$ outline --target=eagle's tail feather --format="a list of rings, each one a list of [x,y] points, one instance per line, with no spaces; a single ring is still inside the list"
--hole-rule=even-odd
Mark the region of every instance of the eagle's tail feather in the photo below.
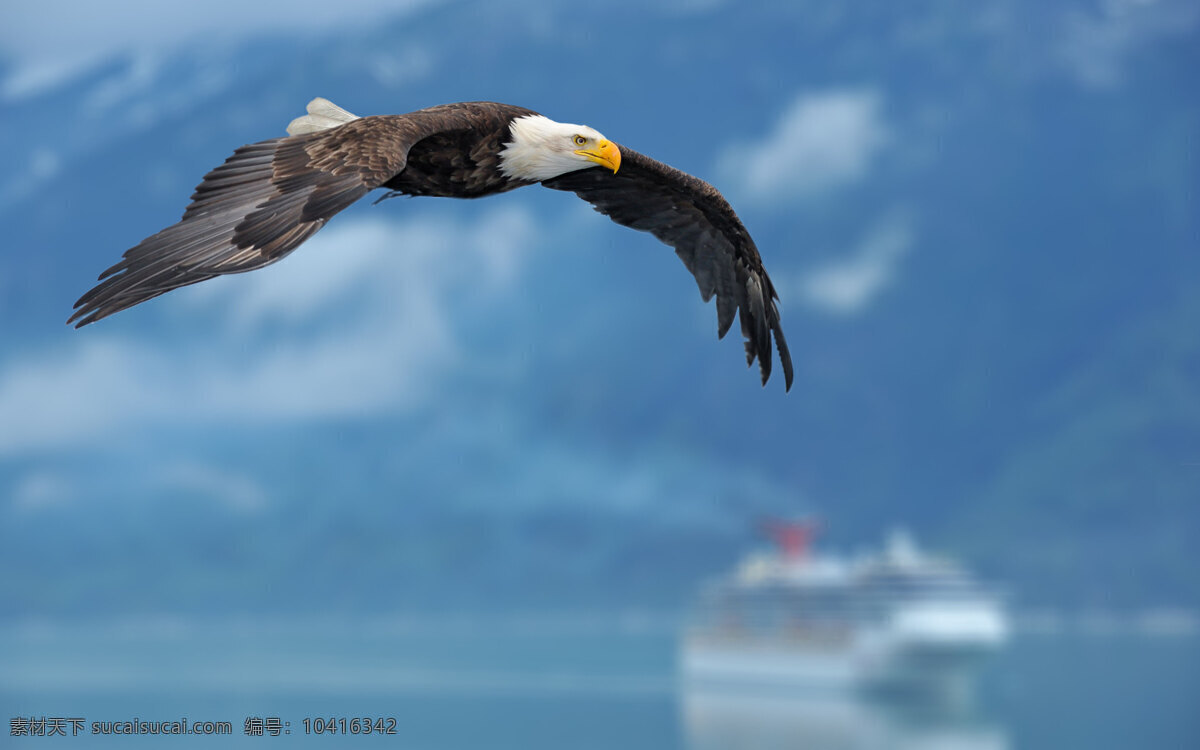
[[[316,132],[336,127],[359,118],[355,115],[329,101],[321,97],[317,97],[310,101],[306,108],[308,114],[292,120],[287,129],[288,135],[297,135]]]

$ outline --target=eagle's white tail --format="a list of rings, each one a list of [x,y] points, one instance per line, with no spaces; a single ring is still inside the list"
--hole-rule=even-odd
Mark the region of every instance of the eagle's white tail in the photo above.
[[[287,126],[287,134],[296,135],[315,132],[336,127],[359,118],[355,115],[345,110],[326,99],[318,97],[310,101],[306,107],[307,115],[295,119]]]

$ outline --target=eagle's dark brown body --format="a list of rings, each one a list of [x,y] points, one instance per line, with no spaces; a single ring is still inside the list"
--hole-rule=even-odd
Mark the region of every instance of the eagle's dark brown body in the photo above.
[[[203,179],[179,222],[143,240],[100,276],[102,282],[79,299],[70,321],[80,327],[176,288],[225,274],[249,271],[275,262],[296,248],[336,214],[376,187],[406,195],[477,198],[540,182],[548,188],[573,192],[619,224],[650,232],[674,249],[695,277],[704,300],[717,297],[718,333],[723,336],[739,316],[749,364],[758,359],[764,384],[770,373],[772,339],[778,350],[787,388],[792,384],[792,365],[775,302],[776,294],[752,239],[728,203],[712,185],[619,145],[620,167],[616,172],[585,164],[557,176],[526,179],[502,168],[506,148],[514,139],[513,120],[537,114],[525,108],[489,102],[446,104],[406,114],[356,118],[327,129],[245,145]]]
[[[531,110],[507,105],[498,105],[493,108],[464,110],[476,125],[470,128],[446,130],[420,140],[410,148],[405,169],[381,186],[405,195],[468,198],[482,197],[528,185],[533,182],[516,180],[504,176],[500,170],[500,154],[508,137],[510,123],[515,117],[537,114]],[[468,105],[444,105],[456,108]]]

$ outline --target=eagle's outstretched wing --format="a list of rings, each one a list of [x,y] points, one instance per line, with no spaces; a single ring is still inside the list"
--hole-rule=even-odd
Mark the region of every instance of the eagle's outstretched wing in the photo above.
[[[83,326],[171,290],[225,274],[243,272],[263,267],[284,257],[321,228],[330,218],[404,169],[410,146],[429,135],[462,125],[460,111],[451,105],[403,115],[357,118],[338,127],[241,146],[224,164],[207,173],[179,222],[151,236],[124,253],[122,260],[102,273],[99,284],[75,302],[75,311],[67,322]]]
[[[777,296],[753,240],[725,198],[710,184],[621,145],[621,167],[615,174],[606,169],[594,168],[569,173],[541,182],[545,187],[573,192],[619,224],[650,233],[673,248],[695,278],[704,302],[717,295],[718,335],[723,338],[732,324],[735,313],[739,313],[748,365],[758,359],[763,384],[767,383],[772,367],[771,341],[773,335],[785,376],[785,387],[790,389],[794,371],[776,305]]]

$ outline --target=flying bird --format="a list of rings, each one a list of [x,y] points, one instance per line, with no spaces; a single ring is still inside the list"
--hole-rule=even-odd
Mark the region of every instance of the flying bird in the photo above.
[[[588,126],[557,122],[526,108],[491,102],[464,102],[436,106],[406,114],[359,117],[319,97],[287,129],[289,135],[244,146],[204,177],[180,220],[125,252],[122,259],[99,276],[100,283],[79,299],[68,322],[81,327],[169,291],[221,275],[251,271],[278,261],[308,239],[336,214],[375,188],[388,189],[381,199],[397,195],[478,198],[537,183],[552,189],[572,192],[621,225],[648,232],[672,248],[694,276],[704,302],[716,297],[719,337],[723,338],[738,315],[749,366],[757,359],[764,386],[771,372],[773,338],[789,390],[793,379],[792,362],[780,324],[776,293],[753,240],[725,198],[708,183],[614,142]]]

